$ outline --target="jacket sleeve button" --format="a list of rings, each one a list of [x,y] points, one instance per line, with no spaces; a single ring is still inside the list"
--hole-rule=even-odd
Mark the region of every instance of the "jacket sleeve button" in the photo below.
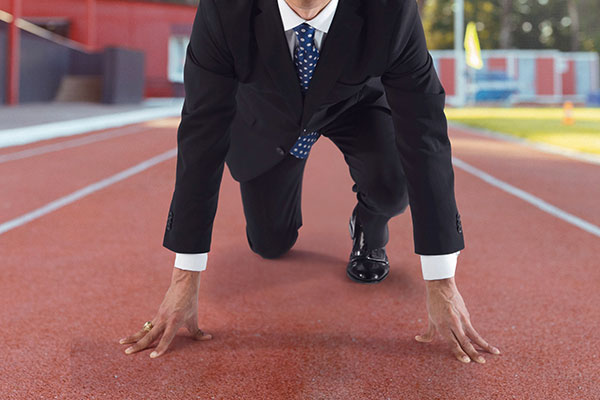
[[[279,147],[277,147],[276,150],[278,154],[283,156],[284,154],[285,156],[285,150],[283,148]]]

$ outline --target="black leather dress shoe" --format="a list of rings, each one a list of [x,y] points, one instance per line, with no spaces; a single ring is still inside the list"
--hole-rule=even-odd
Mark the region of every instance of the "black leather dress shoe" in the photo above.
[[[347,267],[347,274],[350,279],[356,282],[363,283],[377,283],[383,280],[389,274],[389,262],[384,248],[380,248],[371,250],[367,250],[364,236],[364,232],[356,216],[354,211],[350,221],[350,234],[353,241],[353,248],[350,256],[350,260]]]

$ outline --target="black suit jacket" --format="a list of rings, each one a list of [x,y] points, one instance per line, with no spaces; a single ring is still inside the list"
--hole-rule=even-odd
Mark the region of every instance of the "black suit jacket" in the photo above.
[[[225,159],[234,178],[239,181],[250,180],[280,162],[301,134],[319,130],[338,118],[343,118],[365,103],[378,104],[390,110],[396,133],[398,147],[407,179],[416,253],[426,255],[452,253],[465,247],[454,195],[454,179],[444,106],[445,94],[436,74],[426,43],[415,0],[340,0],[329,31],[320,49],[320,56],[308,92],[303,97],[290,54],[276,0],[200,0],[193,27],[184,67],[185,99],[177,135],[178,151],[175,187],[167,221],[163,246],[180,253],[200,253],[209,251],[214,218]]]

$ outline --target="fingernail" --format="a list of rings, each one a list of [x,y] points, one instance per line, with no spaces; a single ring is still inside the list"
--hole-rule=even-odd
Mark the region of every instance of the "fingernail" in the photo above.
[[[499,349],[494,347],[493,349],[492,347],[492,352],[495,354],[500,354],[500,353]]]
[[[133,350],[133,347],[130,347],[126,349],[125,352],[126,354],[130,354]]]
[[[477,361],[481,363],[485,363],[485,359],[483,357],[479,357],[478,356]]]
[[[150,355],[151,358],[154,358],[158,356],[158,353],[155,351],[153,351]]]
[[[122,344],[125,342],[125,338],[123,338],[119,340],[119,343]]]
[[[466,357],[462,357],[461,360],[466,363],[469,363],[471,361],[469,357],[465,356]]]

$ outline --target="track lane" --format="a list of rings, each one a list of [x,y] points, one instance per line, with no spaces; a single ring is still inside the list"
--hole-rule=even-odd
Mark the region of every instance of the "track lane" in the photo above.
[[[361,286],[348,281],[343,272],[350,247],[346,224],[354,202],[346,167],[336,149],[326,140],[317,144],[307,166],[304,193],[304,224],[296,249],[280,261],[264,261],[250,253],[246,245],[238,185],[226,174],[222,187],[209,268],[203,275],[201,298],[201,326],[216,336],[212,342],[192,343],[179,336],[165,358],[150,360],[146,353],[126,357],[116,340],[153,315],[168,284],[173,255],[160,247],[173,181],[175,161],[168,161],[0,236],[3,264],[0,295],[0,333],[6,339],[0,387],[17,398],[62,395],[103,398],[211,398],[318,399],[389,398],[393,399],[454,398],[507,399],[593,398],[600,390],[597,380],[600,338],[591,321],[598,321],[600,272],[596,260],[599,240],[462,171],[456,170],[457,196],[468,246],[458,259],[457,280],[480,332],[505,352],[501,357],[489,357],[486,366],[458,364],[437,341],[429,346],[417,343],[411,338],[425,328],[424,292],[417,257],[412,252],[412,235],[408,213],[392,220],[389,253],[393,268],[389,278],[378,286]],[[369,385],[356,385],[368,373]]]
[[[80,139],[95,137],[93,136],[116,134],[117,136],[136,127],[143,126],[161,127],[171,126],[179,122],[179,118],[173,117],[165,117],[167,118],[156,119],[144,122],[140,122],[135,124],[130,124],[122,126],[97,130],[78,134],[74,136],[58,136],[23,144],[0,147],[0,155],[3,155],[24,150],[29,150],[39,148],[48,145],[56,145],[63,142],[64,144],[77,141]]]
[[[5,152],[5,154],[0,154],[0,163],[18,160],[33,157],[44,154],[56,152],[71,148],[82,146],[93,143],[114,138],[120,136],[137,133],[140,133],[144,128],[140,126],[131,126],[123,129],[95,133],[73,139],[57,141],[54,143],[50,143],[34,146],[28,146],[20,150]]]
[[[0,201],[0,223],[18,217],[94,182],[116,173],[174,147],[176,143],[173,133],[176,126],[174,119],[169,119],[122,128],[109,135],[102,131],[102,140],[95,140],[95,135],[87,135],[83,138],[55,140],[48,143],[19,147],[10,152],[0,154],[0,158],[12,155],[22,155],[26,152],[39,152],[50,145],[54,150],[0,163],[0,186],[2,190]],[[83,140],[87,140],[83,143],[73,142]]]
[[[467,130],[459,128],[451,128],[451,134],[453,153],[457,157],[493,176],[528,192],[565,211],[575,215],[596,225],[600,224],[600,165],[580,161],[560,155],[547,153],[512,142],[472,134]]]

